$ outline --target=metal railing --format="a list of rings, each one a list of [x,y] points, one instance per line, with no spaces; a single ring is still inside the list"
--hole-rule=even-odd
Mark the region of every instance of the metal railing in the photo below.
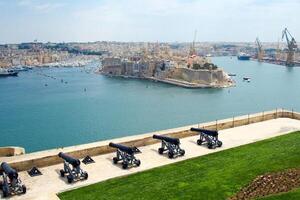
[[[264,121],[272,119],[283,118],[281,117],[286,117],[294,119],[295,118],[295,114],[294,109],[288,110],[287,110],[283,108],[276,108],[275,110],[271,111],[263,111],[258,113],[250,114],[246,114],[239,115],[241,116],[236,115],[230,118],[225,119],[225,121],[216,119],[214,125],[215,130],[219,130],[220,125],[224,126],[224,122],[226,124],[225,126],[231,123],[230,129],[231,128],[233,128],[237,126],[242,126],[237,124],[246,119],[246,123],[241,124],[243,125],[247,125],[253,123],[255,123],[261,121],[261,122]],[[203,125],[207,123],[198,123],[198,128],[203,128],[208,127]],[[209,125],[210,128],[213,125]],[[260,120],[256,120],[259,119],[260,117]],[[286,114],[286,116],[283,115]],[[219,122],[222,121],[221,123]]]

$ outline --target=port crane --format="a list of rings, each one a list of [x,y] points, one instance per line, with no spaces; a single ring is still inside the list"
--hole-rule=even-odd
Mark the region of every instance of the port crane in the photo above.
[[[280,59],[280,40],[278,37],[278,41],[277,44],[275,57],[276,61],[279,61]]]
[[[197,30],[195,30],[193,42],[190,49],[190,56],[196,55],[195,43],[197,34]]]
[[[263,58],[264,53],[263,50],[262,45],[258,37],[257,37],[255,42],[257,46],[257,58],[259,62],[261,62]]]
[[[287,54],[286,65],[289,66],[293,66],[294,64],[295,51],[297,50],[297,45],[296,41],[292,35],[290,33],[287,28],[285,28],[282,33],[282,41],[285,37],[286,40],[288,49],[287,50]]]

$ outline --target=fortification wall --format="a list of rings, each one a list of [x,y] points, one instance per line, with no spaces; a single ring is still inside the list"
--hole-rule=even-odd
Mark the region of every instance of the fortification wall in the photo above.
[[[189,82],[201,84],[220,83],[226,82],[228,81],[222,69],[212,70],[196,70],[185,68],[175,68],[169,76],[169,78],[178,79],[183,80]]]

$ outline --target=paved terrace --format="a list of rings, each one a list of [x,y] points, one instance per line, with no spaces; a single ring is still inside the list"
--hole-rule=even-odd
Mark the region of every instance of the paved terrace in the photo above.
[[[44,175],[31,178],[25,171],[19,173],[22,180],[26,185],[28,189],[27,193],[25,195],[15,196],[10,199],[58,199],[56,193],[76,188],[116,177],[127,175],[142,171],[180,161],[235,147],[242,145],[285,134],[298,130],[300,130],[300,121],[298,120],[286,118],[279,118],[251,124],[219,131],[219,138],[223,143],[223,147],[211,150],[204,146],[198,146],[196,143],[198,136],[192,136],[181,139],[181,146],[186,152],[185,156],[172,159],[168,159],[166,155],[160,155],[156,152],[161,143],[146,146],[138,148],[143,152],[140,154],[136,154],[136,157],[141,160],[141,166],[123,170],[120,165],[112,165],[112,159],[115,155],[115,153],[110,153],[93,157],[95,163],[86,165],[82,164],[82,168],[89,173],[89,180],[76,182],[72,184],[68,184],[65,179],[60,178],[59,171],[63,166],[63,164],[59,164],[46,167],[40,169],[43,174]]]

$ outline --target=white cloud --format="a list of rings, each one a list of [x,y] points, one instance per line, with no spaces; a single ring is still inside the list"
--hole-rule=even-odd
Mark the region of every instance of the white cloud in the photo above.
[[[56,2],[48,2],[36,0],[19,0],[18,3],[19,6],[26,7],[37,11],[44,12],[48,12],[64,6],[65,5],[64,3]]]

